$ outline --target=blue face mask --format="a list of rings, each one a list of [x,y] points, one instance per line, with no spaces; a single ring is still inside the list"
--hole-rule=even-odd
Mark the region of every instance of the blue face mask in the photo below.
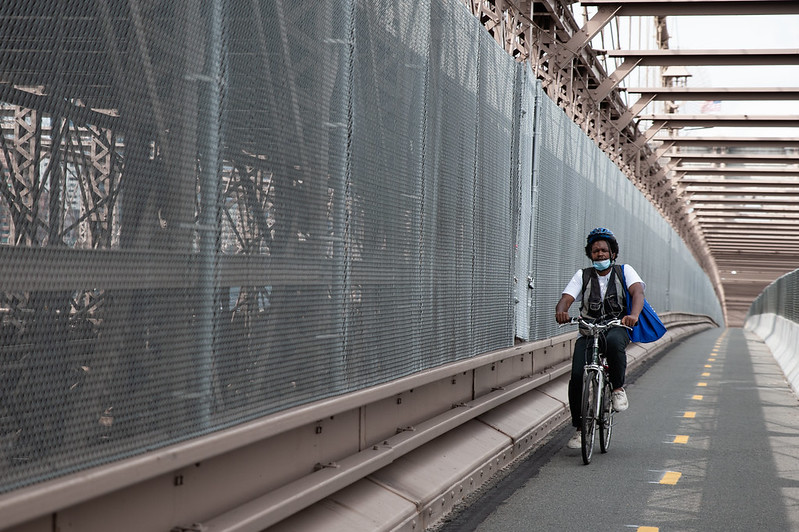
[[[602,261],[593,261],[593,266],[596,270],[601,271],[605,270],[609,268],[611,264],[611,260],[610,259],[606,259]]]

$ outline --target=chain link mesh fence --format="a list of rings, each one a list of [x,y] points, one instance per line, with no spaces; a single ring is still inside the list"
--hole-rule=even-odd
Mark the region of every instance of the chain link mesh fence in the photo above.
[[[752,317],[763,314],[774,314],[799,324],[799,269],[794,271],[784,275],[769,284],[751,305],[745,321]]]
[[[648,296],[657,309],[708,313],[720,322],[720,308],[707,279],[676,235],[615,166],[544,95],[528,68],[513,62],[458,2],[218,0],[211,2],[61,2],[25,0],[0,5],[0,97],[2,116],[0,231],[0,493],[205,434],[294,406],[379,384],[427,368],[555,333],[553,307],[569,277],[586,262],[581,251],[586,230],[599,224],[619,234],[623,260],[634,265],[648,283]]]

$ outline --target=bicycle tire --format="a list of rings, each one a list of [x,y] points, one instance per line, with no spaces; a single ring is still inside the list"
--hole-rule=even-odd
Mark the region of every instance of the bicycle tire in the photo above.
[[[599,425],[600,449],[601,453],[607,453],[610,446],[613,424],[613,415],[614,411],[612,407],[611,391],[611,387],[610,383],[606,381],[603,387]]]
[[[583,381],[581,412],[582,419],[581,436],[581,446],[583,463],[587,466],[590,462],[592,457],[597,423],[596,414],[597,387],[598,383],[597,374],[592,371],[585,373]]]

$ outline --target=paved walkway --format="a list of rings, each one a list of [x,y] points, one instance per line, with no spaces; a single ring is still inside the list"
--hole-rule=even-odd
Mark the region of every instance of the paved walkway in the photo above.
[[[799,403],[767,347],[757,337],[740,329],[713,329],[687,339],[675,346],[628,386],[631,410],[617,415],[612,444],[608,454],[595,453],[591,465],[583,466],[579,451],[564,447],[572,429],[563,430],[548,446],[522,464],[451,523],[451,530],[490,532],[528,532],[532,530],[665,531],[799,530]]]

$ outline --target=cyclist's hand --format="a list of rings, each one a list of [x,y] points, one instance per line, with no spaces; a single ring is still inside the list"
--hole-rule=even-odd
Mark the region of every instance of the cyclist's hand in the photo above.
[[[631,328],[635,326],[637,324],[638,320],[638,316],[629,315],[625,315],[627,316],[622,317],[621,321],[623,325],[624,325]]]
[[[556,312],[556,316],[555,316],[557,323],[562,324],[568,323],[571,319],[568,312]]]

